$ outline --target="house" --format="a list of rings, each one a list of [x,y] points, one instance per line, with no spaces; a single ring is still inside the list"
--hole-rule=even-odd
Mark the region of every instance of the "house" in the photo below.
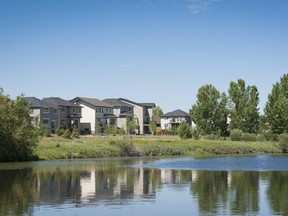
[[[153,110],[154,110],[156,106],[155,103],[137,103],[124,98],[119,98],[119,100],[131,106],[133,106],[133,117],[137,120],[138,128],[137,133],[140,134],[149,134],[149,128],[150,118],[151,118],[153,114]]]
[[[78,128],[80,122],[81,114],[81,107],[76,106],[68,101],[64,100],[60,98],[49,98],[39,99],[35,97],[25,97],[24,99],[26,102],[31,104],[32,111],[30,115],[31,119],[35,124],[39,123],[50,128],[53,133],[57,127],[69,128],[74,127]]]
[[[186,121],[191,127],[192,123],[191,118],[189,114],[179,109],[176,110],[172,112],[169,112],[161,116],[161,126],[162,130],[170,130],[173,128],[177,128],[182,121]]]
[[[117,118],[113,113],[113,106],[109,104],[95,98],[77,97],[73,99],[70,102],[74,104],[82,107],[82,117],[80,127],[80,131],[87,134],[92,133],[90,132],[95,133],[95,129],[96,123],[98,123],[103,127],[104,127],[117,124],[116,122]]]
[[[129,117],[133,118],[134,116],[134,106],[133,106],[118,99],[114,98],[109,98],[111,99],[105,99],[103,100],[104,102],[113,106],[113,114],[117,117],[116,122],[117,129],[118,128],[123,128],[126,132],[126,125],[127,117]]]
[[[56,127],[69,128],[79,128],[82,110],[81,111],[82,107],[74,104],[69,101],[63,99],[58,97],[51,97],[47,98],[43,98],[42,101],[48,104],[50,104],[57,108],[58,119],[55,123]],[[54,108],[54,113],[56,116],[56,111]],[[53,129],[51,125],[51,130]]]

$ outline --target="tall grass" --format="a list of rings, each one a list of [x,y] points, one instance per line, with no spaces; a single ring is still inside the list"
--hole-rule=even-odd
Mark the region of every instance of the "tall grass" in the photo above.
[[[96,158],[117,157],[140,156],[162,156],[185,155],[215,155],[238,154],[278,154],[282,152],[277,142],[251,142],[224,140],[207,140],[203,139],[199,140],[182,140],[177,136],[134,136],[130,139],[124,139],[123,136],[117,136],[99,137],[95,137],[89,138],[71,139],[69,140],[61,138],[43,138],[40,142],[35,153],[42,160],[62,159],[79,158]]]

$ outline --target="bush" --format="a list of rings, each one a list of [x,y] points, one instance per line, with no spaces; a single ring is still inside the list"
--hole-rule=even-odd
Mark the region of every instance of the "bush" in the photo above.
[[[179,133],[181,139],[188,139],[192,138],[192,134],[190,125],[184,121],[182,121],[179,125],[178,129],[178,133]]]
[[[73,138],[79,138],[79,133],[77,128],[73,128],[72,135]]]
[[[44,131],[44,136],[47,137],[51,137],[51,131],[49,127],[46,127]]]
[[[122,128],[118,128],[118,129],[117,133],[121,135],[124,135],[125,134],[125,130]]]
[[[276,141],[277,139],[278,138],[274,135],[272,130],[263,130],[261,133],[265,138],[266,141]]]
[[[240,140],[245,141],[257,141],[257,138],[256,134],[248,133],[243,133],[242,135],[242,139]]]
[[[288,135],[287,133],[285,134],[281,134],[278,136],[279,142],[279,146],[282,152],[284,153],[288,153]]]
[[[55,131],[56,135],[61,136],[64,134],[64,129],[59,127],[58,128],[57,127]]]
[[[221,138],[219,134],[208,134],[210,135],[206,135],[205,138],[209,140],[219,140]]]
[[[262,134],[258,134],[256,138],[258,142],[265,142],[266,140],[264,135]]]
[[[132,141],[128,141],[124,140],[125,141],[112,141],[108,144],[112,145],[116,145],[120,150],[120,156],[123,157],[134,156],[138,156],[140,155],[138,151],[137,151],[135,146],[133,145]]]
[[[199,140],[201,137],[200,133],[201,135],[201,133],[200,129],[197,127],[193,127],[191,131],[192,133],[192,135],[195,140]]]
[[[230,139],[233,141],[241,141],[242,139],[243,134],[242,130],[238,129],[233,129],[230,134]]]
[[[111,135],[115,136],[117,133],[117,128],[114,126],[109,126],[105,128],[104,131],[105,135]]]
[[[71,133],[69,129],[66,129],[63,134],[63,138],[70,139],[71,137]]]

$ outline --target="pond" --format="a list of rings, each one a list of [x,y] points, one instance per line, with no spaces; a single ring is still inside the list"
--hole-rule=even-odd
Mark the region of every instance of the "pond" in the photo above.
[[[99,215],[103,216],[124,215],[150,215],[231,215],[288,215],[288,156],[251,156],[200,158],[183,157],[167,158],[143,158],[121,159],[74,160],[19,163],[0,163],[0,215],[31,215],[35,216],[52,215]]]

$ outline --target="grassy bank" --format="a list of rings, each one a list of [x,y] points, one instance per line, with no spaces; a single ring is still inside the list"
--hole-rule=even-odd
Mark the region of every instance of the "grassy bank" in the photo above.
[[[178,137],[174,136],[133,136],[133,138],[120,136],[116,137],[112,136],[107,137],[83,137],[79,139],[70,139],[70,140],[57,137],[47,138],[41,139],[35,153],[42,160],[62,159],[75,158],[99,158],[112,157],[135,156],[161,156],[184,155],[211,155],[256,154],[277,154],[281,153],[277,142],[239,142],[228,140],[182,140]]]

